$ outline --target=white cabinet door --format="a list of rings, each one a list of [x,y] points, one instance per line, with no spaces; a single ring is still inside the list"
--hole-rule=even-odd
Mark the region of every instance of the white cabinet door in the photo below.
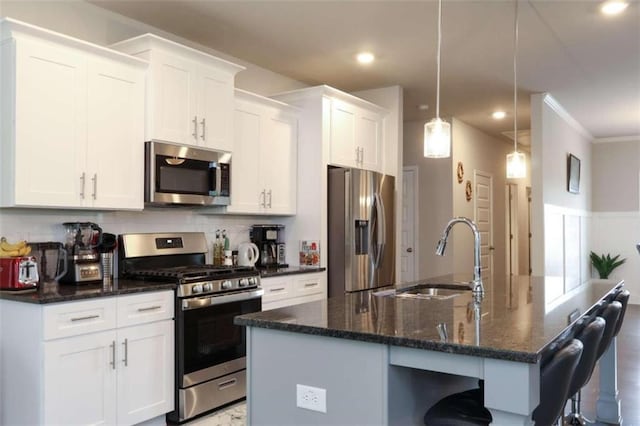
[[[382,171],[382,120],[377,114],[362,110],[357,118],[356,137],[356,143],[361,148],[360,167],[364,169],[376,171]]]
[[[117,366],[117,401],[118,413],[117,424],[133,424],[162,415],[174,409],[174,323],[171,319],[158,322],[118,329],[117,334],[118,353]]]
[[[74,337],[44,342],[44,363],[43,380],[44,386],[41,391],[44,396],[44,421],[48,424],[61,425],[116,424],[116,367],[114,363],[116,336],[115,331],[107,331]],[[29,398],[34,396],[24,395]]]
[[[295,214],[296,209],[297,138],[297,122],[294,117],[289,117],[283,114],[269,114],[262,119],[267,130],[260,142],[260,180],[266,192],[265,211],[274,214]]]
[[[13,174],[15,194],[13,205],[26,206],[79,206],[82,202],[82,196],[86,196],[86,182],[87,176],[83,174],[86,156],[85,146],[86,117],[85,113],[86,85],[86,59],[74,50],[29,40],[16,40],[15,87],[15,169]],[[3,182],[3,191],[7,190],[7,182]]]
[[[197,145],[198,128],[196,102],[197,80],[197,64],[191,61],[174,56],[164,54],[156,51],[153,55],[153,64],[151,74],[151,84],[149,97],[151,104],[152,113],[148,115],[146,140],[156,139],[166,141]]]
[[[263,187],[259,179],[260,152],[258,148],[262,132],[262,124],[260,111],[257,107],[245,102],[238,101],[234,115],[235,131],[235,137],[234,150],[231,168],[231,204],[227,208],[227,212],[248,213],[257,213],[261,211],[264,200],[262,195]]]
[[[330,130],[330,163],[341,166],[352,167],[357,167],[360,156],[356,142],[356,117],[357,111],[354,106],[339,100],[333,99],[331,105]]]
[[[88,62],[88,104],[87,108],[88,124],[87,134],[88,150],[87,173],[87,196],[92,207],[103,208],[136,209],[140,211],[143,207],[143,191],[144,179],[142,166],[144,157],[144,70],[112,61],[95,59]]]
[[[233,152],[233,110],[230,106],[234,104],[233,87],[233,78],[227,73],[206,67],[201,67],[197,96],[198,100],[198,144],[209,148],[226,151]]]

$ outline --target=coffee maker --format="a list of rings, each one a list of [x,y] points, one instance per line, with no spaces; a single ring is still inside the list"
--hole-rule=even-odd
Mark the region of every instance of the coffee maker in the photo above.
[[[89,222],[68,222],[62,224],[66,229],[65,245],[64,246],[67,253],[67,264],[66,273],[60,279],[61,283],[79,284],[93,282],[102,280],[102,274],[100,264],[100,254],[97,247],[102,243],[102,229],[97,224]]]
[[[258,248],[260,252],[260,256],[258,262],[257,267],[266,268],[287,267],[286,258],[286,246],[284,242],[284,225],[262,224],[252,225],[250,232],[250,239]]]

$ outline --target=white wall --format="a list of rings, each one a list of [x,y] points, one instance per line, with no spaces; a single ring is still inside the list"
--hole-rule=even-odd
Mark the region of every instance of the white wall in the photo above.
[[[640,136],[602,141],[596,140],[592,146],[593,176],[593,206],[591,250],[599,254],[620,254],[621,258],[627,258],[625,263],[612,272],[611,278],[625,280],[625,285],[631,292],[631,303],[640,304],[640,256],[634,245],[640,242],[640,202],[639,198],[640,183]]]
[[[556,278],[558,286],[563,286],[564,293],[586,282],[590,277],[588,255],[590,246],[592,185],[591,136],[583,127],[548,94],[538,94],[531,97],[531,128],[532,142],[531,149],[533,201],[532,206],[532,264],[533,274]],[[576,155],[581,161],[580,186],[579,195],[567,192],[567,157],[569,153]]]

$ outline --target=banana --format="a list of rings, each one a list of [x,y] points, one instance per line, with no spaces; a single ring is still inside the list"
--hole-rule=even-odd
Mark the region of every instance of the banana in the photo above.
[[[0,238],[0,249],[6,252],[10,252],[24,248],[26,245],[26,241],[18,241],[20,242],[14,244],[10,244],[6,239],[7,238],[4,237]]]
[[[8,251],[0,250],[0,257],[16,257],[20,256],[19,251],[19,250]]]
[[[31,252],[32,251],[31,246],[27,245],[26,246],[18,250],[19,254],[19,256],[28,256]]]

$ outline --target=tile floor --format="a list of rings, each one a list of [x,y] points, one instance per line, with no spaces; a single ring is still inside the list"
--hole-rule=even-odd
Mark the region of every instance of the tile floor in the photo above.
[[[619,393],[622,403],[623,424],[631,426],[640,426],[640,361],[637,357],[640,353],[640,305],[629,305],[626,314],[624,324],[617,339],[618,343],[618,383]],[[243,401],[211,415],[189,422],[187,426],[244,426],[246,422],[246,403]],[[583,391],[583,412],[589,418],[595,418],[595,408],[598,385],[598,374],[595,370],[590,382]]]

